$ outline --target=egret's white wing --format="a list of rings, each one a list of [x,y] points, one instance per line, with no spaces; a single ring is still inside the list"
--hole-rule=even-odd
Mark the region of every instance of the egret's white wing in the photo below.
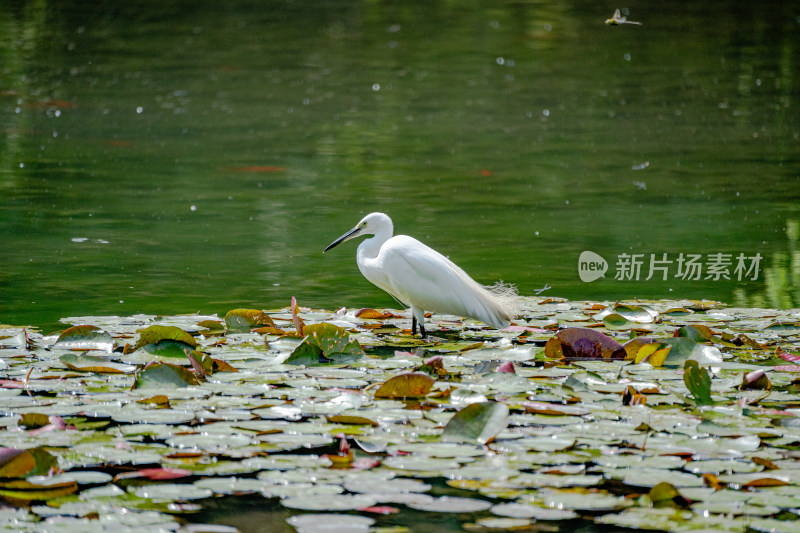
[[[375,275],[378,281],[365,274],[372,282],[408,305],[436,313],[450,314],[474,318],[498,328],[506,327],[511,317],[501,301],[483,286],[477,283],[458,266],[438,252],[411,237],[400,235],[391,238],[384,243],[376,260],[376,266],[382,268],[382,275]]]

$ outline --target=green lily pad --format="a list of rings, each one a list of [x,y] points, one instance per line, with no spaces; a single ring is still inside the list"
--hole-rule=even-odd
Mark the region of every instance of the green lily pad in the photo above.
[[[375,398],[418,398],[425,397],[431,390],[435,382],[431,377],[426,374],[420,373],[407,373],[392,377],[381,385],[375,393]]]
[[[194,346],[184,341],[172,339],[162,339],[157,342],[144,345],[142,348],[146,352],[156,356],[168,358],[185,359],[186,357],[186,351],[194,351]]]
[[[89,325],[80,325],[69,328],[60,334],[53,347],[57,349],[82,350],[97,350],[111,353],[115,347],[115,342],[109,333],[95,326]]]
[[[659,342],[670,345],[670,349],[662,365],[667,368],[680,368],[690,359],[706,365],[722,363],[722,356],[720,351],[716,347],[698,343],[689,338],[681,337],[663,339]]]
[[[467,406],[459,411],[449,421],[442,434],[442,442],[473,442],[484,444],[494,439],[499,433],[505,429],[508,423],[509,408],[505,403],[493,402],[475,403]]]
[[[183,367],[166,363],[156,363],[143,369],[136,378],[134,389],[151,388],[164,388],[168,389],[173,388],[195,386],[199,384],[198,380],[194,374]]]
[[[71,494],[78,490],[78,484],[74,481],[68,481],[59,483],[45,484],[35,484],[25,480],[0,480],[0,496],[20,501],[43,500],[50,500]]]
[[[700,324],[691,324],[680,328],[675,335],[678,337],[685,337],[697,342],[708,342],[713,340],[716,334],[707,326]]]
[[[85,354],[81,355],[71,354],[65,354],[58,359],[70,369],[78,371],[101,373],[130,373],[136,370],[137,366],[110,361],[106,359]]]
[[[312,366],[327,363],[342,363],[355,361],[360,359],[365,355],[357,340],[351,339],[349,333],[344,328],[328,323],[321,323],[304,326],[305,339],[295,349],[286,361],[286,364]]]
[[[263,326],[275,326],[275,323],[269,315],[263,311],[254,309],[235,309],[228,312],[225,317],[225,323],[228,329],[232,331],[240,331]]]
[[[630,322],[626,318],[621,315],[617,313],[613,313],[608,315],[603,318],[603,322],[606,327],[613,330],[618,330],[628,328],[630,327]]]
[[[164,339],[176,340],[187,344],[194,350],[197,346],[197,342],[192,335],[181,329],[174,326],[153,325],[143,330],[139,331],[139,338],[133,349],[136,350],[150,344],[155,344]]]

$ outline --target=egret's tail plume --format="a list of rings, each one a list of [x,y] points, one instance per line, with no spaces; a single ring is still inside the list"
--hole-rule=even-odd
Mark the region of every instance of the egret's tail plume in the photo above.
[[[499,281],[494,284],[485,288],[494,296],[508,321],[513,320],[519,313],[520,309],[520,305],[517,286]]]
[[[473,317],[485,322],[493,327],[500,329],[507,327],[511,321],[519,314],[519,299],[516,287],[501,281],[491,286],[481,286],[486,291],[485,295],[482,312],[476,313]]]

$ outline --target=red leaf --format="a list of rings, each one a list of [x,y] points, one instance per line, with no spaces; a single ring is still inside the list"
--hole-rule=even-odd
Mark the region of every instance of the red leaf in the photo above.
[[[495,371],[501,373],[516,373],[515,368],[512,361],[507,361],[498,366]]]
[[[777,351],[776,349],[776,354],[781,358],[787,361],[796,362],[800,362],[800,355],[792,354],[783,351],[779,349]]]
[[[144,477],[151,480],[168,480],[191,476],[194,473],[186,469],[174,468],[146,468],[144,469],[122,473],[115,476],[114,480]]]
[[[386,506],[373,506],[360,508],[357,510],[364,512],[386,515],[399,513],[399,509],[394,507]]]
[[[770,369],[775,371],[794,372],[800,372],[800,365],[777,365],[779,366],[770,367]]]

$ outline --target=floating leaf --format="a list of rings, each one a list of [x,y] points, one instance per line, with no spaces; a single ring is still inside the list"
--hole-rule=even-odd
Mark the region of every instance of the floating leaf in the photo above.
[[[137,367],[133,365],[113,362],[103,358],[87,355],[66,354],[58,358],[64,365],[73,370],[86,372],[105,373],[113,374],[118,373],[129,373],[135,371]]]
[[[186,350],[193,350],[197,345],[193,346],[183,341],[172,339],[162,339],[155,343],[147,344],[142,347],[145,351],[155,356],[180,359],[184,359]]]
[[[672,345],[668,343],[658,342],[654,342],[642,345],[639,349],[634,361],[637,365],[645,362],[655,367],[661,367],[667,359],[672,348]]]
[[[262,310],[250,309],[235,309],[228,312],[225,317],[225,323],[228,329],[236,331],[245,330],[256,327],[265,326],[275,327],[275,323],[269,315]]]
[[[672,484],[665,482],[660,482],[653,487],[648,494],[649,497],[652,502],[654,507],[658,508],[665,507],[672,507],[683,508],[688,507],[689,503],[687,499],[682,496]]]
[[[700,367],[696,360],[687,360],[684,367],[684,382],[691,393],[695,401],[699,405],[710,405],[714,403],[711,397],[711,380],[705,368]]]
[[[496,435],[505,429],[508,423],[509,408],[505,403],[493,402],[485,402],[471,404],[457,412],[450,420],[444,429],[442,436],[442,442],[468,442],[484,444],[494,439]]]
[[[24,501],[41,500],[48,500],[72,494],[78,490],[78,484],[74,481],[49,484],[37,484],[31,483],[25,480],[4,480],[0,482],[0,495],[11,499]]]
[[[629,322],[626,318],[621,315],[617,313],[612,313],[603,317],[603,324],[608,328],[613,330],[622,329],[629,327]]]
[[[386,319],[391,318],[394,316],[392,313],[383,311],[378,311],[374,309],[365,308],[357,311],[355,314],[356,317],[364,319]]]
[[[23,477],[31,472],[36,466],[34,457],[28,450],[11,448],[0,448],[0,477]]]
[[[368,533],[375,520],[371,518],[354,515],[326,513],[318,514],[304,514],[291,517],[285,520],[289,525],[293,527],[300,533],[323,533],[331,531],[347,532],[352,533]]]
[[[420,373],[406,373],[391,378],[381,385],[375,393],[375,398],[418,398],[425,397],[431,390],[435,382],[431,377],[426,374]]]
[[[292,352],[285,362],[286,364],[312,366],[324,363],[329,361],[323,356],[322,350],[318,345],[313,342],[310,342],[305,339]]]
[[[625,359],[625,350],[618,342],[604,334],[589,328],[568,328],[561,331],[554,337],[549,340],[545,348],[547,357],[557,357],[560,353],[566,361],[582,360],[618,360]]]
[[[225,327],[223,323],[217,320],[204,320],[197,323],[197,326],[204,328],[210,332],[223,332]]]
[[[55,349],[84,350],[96,350],[108,352],[112,352],[115,347],[115,342],[109,333],[95,326],[89,325],[80,325],[69,328],[60,334],[54,345]]]
[[[31,475],[42,475],[47,473],[53,468],[57,468],[57,458],[45,450],[40,448],[25,449],[7,448],[0,448],[0,478],[8,478],[23,477]]]
[[[764,329],[768,330],[784,332],[794,332],[800,329],[800,321],[795,321],[791,322],[787,321],[777,321],[767,325]]]
[[[322,349],[323,355],[328,359],[337,362],[351,361],[363,357],[364,353],[357,341],[350,338],[349,333],[345,329],[335,325],[327,323],[320,323],[304,327],[305,334],[318,346]]]
[[[238,372],[239,370],[227,362],[219,359],[211,359],[213,373],[214,372]]]
[[[156,395],[149,398],[142,399],[137,401],[137,403],[146,404],[150,404],[155,405],[161,407],[169,407],[169,398],[165,395]]]
[[[134,348],[134,351],[150,344],[155,344],[164,339],[168,339],[180,341],[189,345],[193,349],[197,347],[197,343],[193,336],[185,331],[175,326],[170,326],[154,325],[139,331],[139,338]]]
[[[379,424],[373,420],[363,417],[359,416],[347,415],[334,415],[326,417],[328,421],[332,423],[343,424],[366,425],[374,426],[378,426]]]
[[[694,360],[701,364],[719,364],[722,360],[722,355],[718,348],[708,345],[698,343],[689,338],[681,337],[664,339],[660,342],[671,346],[661,366],[672,368],[678,368],[683,367],[687,360]]]
[[[288,498],[281,501],[282,505],[287,508],[319,511],[326,510],[336,511],[353,510],[373,506],[378,502],[371,496],[358,494],[354,495],[346,494],[329,494],[317,495],[311,494],[302,496]]]
[[[533,401],[526,401],[521,403],[526,411],[534,413],[558,416],[566,415],[567,416],[582,416],[590,413],[590,411],[584,407]]]
[[[194,475],[194,473],[190,470],[178,468],[145,468],[143,469],[136,470],[129,472],[124,472],[114,477],[115,482],[120,480],[136,478],[143,478],[156,481],[182,478]]]
[[[636,337],[623,344],[623,348],[625,349],[626,353],[626,360],[635,360],[640,349],[645,345],[650,344],[654,342],[654,338],[641,336],[640,337]]]
[[[45,414],[37,413],[24,413],[18,423],[18,425],[27,429],[33,429],[37,428],[42,427],[50,423],[49,416]]]
[[[408,506],[414,509],[431,512],[448,513],[471,513],[484,511],[492,507],[492,503],[484,500],[459,497],[442,496],[431,501],[423,503],[409,503]]]
[[[139,374],[136,379],[134,389],[145,388],[173,388],[195,386],[199,384],[195,375],[184,367],[165,363],[155,363],[144,368]]]
[[[364,353],[357,340],[351,339],[349,333],[344,328],[328,323],[311,324],[303,329],[307,335],[295,349],[287,360],[285,364],[304,365],[311,366],[324,363],[339,363],[355,361],[363,357]]]
[[[685,337],[691,339],[696,342],[706,342],[713,341],[716,334],[707,326],[700,324],[693,324],[691,325],[683,326],[675,332],[675,337]]]
[[[657,313],[647,308],[638,305],[618,304],[614,306],[614,312],[629,321],[639,323],[651,323],[655,321],[657,317]]]

